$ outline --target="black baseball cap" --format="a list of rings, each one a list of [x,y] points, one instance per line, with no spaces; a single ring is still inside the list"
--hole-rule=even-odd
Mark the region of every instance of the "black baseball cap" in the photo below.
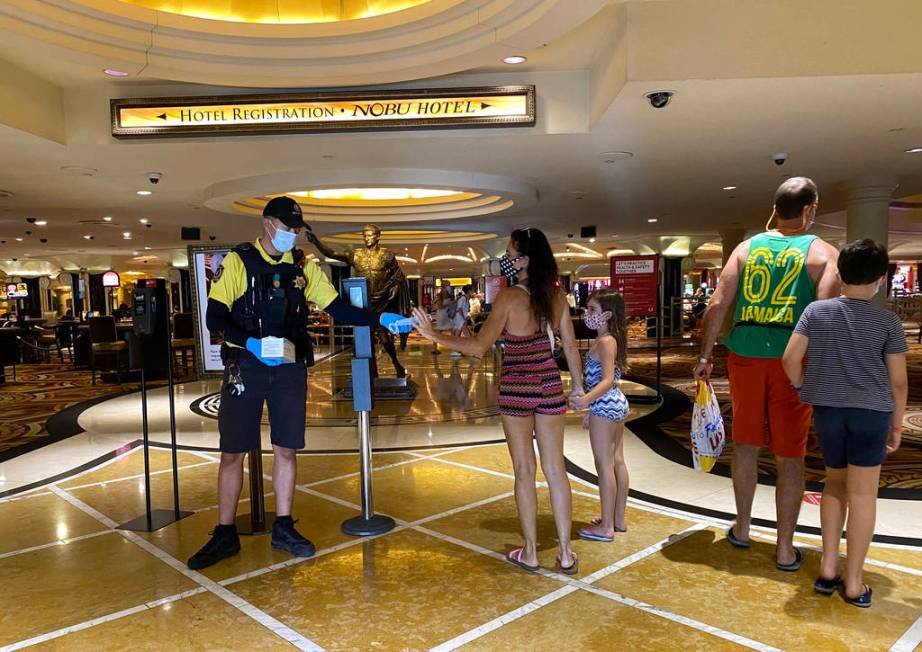
[[[265,206],[263,210],[263,216],[267,218],[275,218],[279,220],[289,228],[302,228],[307,226],[303,220],[301,208],[298,203],[288,196],[279,196],[271,199]]]

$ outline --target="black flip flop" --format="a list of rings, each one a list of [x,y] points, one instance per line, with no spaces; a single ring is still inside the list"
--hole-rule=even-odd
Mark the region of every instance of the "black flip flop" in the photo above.
[[[505,560],[529,572],[534,573],[540,571],[540,566],[538,565],[531,566],[521,561],[521,556],[523,552],[523,548],[517,548],[508,552],[505,556]]]
[[[795,558],[794,562],[787,564],[776,563],[776,568],[781,571],[788,572],[795,572],[801,569],[805,559],[805,556],[801,549],[795,547]]]
[[[872,603],[872,590],[869,586],[865,585],[865,591],[860,596],[853,598],[849,597],[843,590],[843,598],[847,603],[860,608],[869,608]]]
[[[744,540],[738,539],[735,535],[733,531],[734,526],[731,525],[726,531],[726,538],[730,544],[737,548],[746,549],[750,548],[751,544],[749,540]]]
[[[817,578],[814,584],[814,589],[816,593],[823,595],[829,596],[835,593],[842,583],[842,578],[838,576],[832,579]]]

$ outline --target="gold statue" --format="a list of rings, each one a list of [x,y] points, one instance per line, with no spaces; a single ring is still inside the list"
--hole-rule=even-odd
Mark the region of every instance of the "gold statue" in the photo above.
[[[307,238],[324,256],[347,263],[352,266],[356,275],[367,278],[369,282],[370,308],[374,313],[391,312],[408,316],[410,310],[409,285],[393,252],[380,246],[381,230],[376,224],[368,224],[363,227],[362,233],[365,246],[338,252],[322,243],[312,231],[306,230]],[[378,326],[375,330],[375,340],[383,346],[395,367],[398,379],[406,377],[405,368],[400,364],[392,336],[385,328]]]

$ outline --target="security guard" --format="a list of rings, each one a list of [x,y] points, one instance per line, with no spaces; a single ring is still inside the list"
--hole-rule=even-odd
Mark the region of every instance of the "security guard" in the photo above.
[[[357,308],[343,301],[316,263],[293,257],[292,250],[298,233],[306,227],[299,205],[287,195],[270,199],[263,212],[263,233],[254,242],[241,244],[225,257],[212,282],[206,316],[207,329],[223,337],[222,356],[226,365],[218,420],[221,457],[218,482],[219,521],[209,541],[187,561],[190,569],[202,569],[239,552],[240,543],[234,522],[243,482],[243,459],[247,451],[261,447],[260,427],[264,401],[268,405],[274,461],[273,476],[277,516],[272,526],[271,546],[302,558],[315,555],[315,546],[295,529],[290,509],[296,484],[296,450],[305,446],[306,368],[312,361],[311,345],[307,330],[307,300],[326,310],[337,322],[362,326],[373,325],[377,319],[371,311]],[[262,357],[262,339],[268,337],[286,338],[294,345],[296,361],[286,363],[284,359]],[[385,326],[402,316],[384,314],[379,321]]]

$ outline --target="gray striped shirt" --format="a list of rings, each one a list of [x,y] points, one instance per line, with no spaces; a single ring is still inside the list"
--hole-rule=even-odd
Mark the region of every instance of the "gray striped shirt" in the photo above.
[[[895,408],[884,356],[890,354],[906,353],[908,348],[901,321],[895,313],[881,308],[868,301],[840,297],[811,303],[803,313],[794,332],[808,337],[807,363],[801,396],[802,402],[821,406],[859,408],[890,412]]]

